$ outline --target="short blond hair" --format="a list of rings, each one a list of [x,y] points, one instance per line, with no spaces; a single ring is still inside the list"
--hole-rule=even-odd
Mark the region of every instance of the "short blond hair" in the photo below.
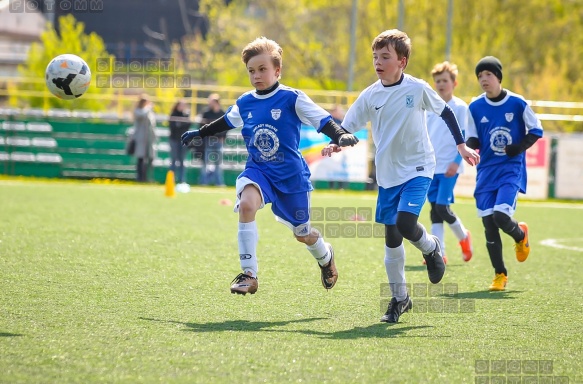
[[[431,76],[439,75],[446,72],[450,74],[451,79],[455,82],[458,74],[458,66],[448,61],[444,61],[444,62],[436,64],[433,68],[431,72]]]
[[[385,47],[392,46],[395,50],[399,59],[405,57],[408,63],[411,51],[412,44],[410,39],[406,33],[401,31],[397,29],[392,29],[381,32],[373,41],[372,44],[372,50],[379,50]]]
[[[277,42],[274,41],[262,36],[249,43],[243,50],[241,56],[243,61],[246,66],[250,59],[256,56],[263,54],[269,54],[275,67],[280,69],[282,66],[282,57],[283,51]]]

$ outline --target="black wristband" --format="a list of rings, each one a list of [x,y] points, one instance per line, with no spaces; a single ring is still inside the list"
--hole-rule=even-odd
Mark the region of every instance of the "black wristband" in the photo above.
[[[336,123],[331,119],[320,129],[321,134],[322,133],[323,133],[331,139],[333,144],[338,144],[339,137],[345,134],[351,133],[347,131]]]

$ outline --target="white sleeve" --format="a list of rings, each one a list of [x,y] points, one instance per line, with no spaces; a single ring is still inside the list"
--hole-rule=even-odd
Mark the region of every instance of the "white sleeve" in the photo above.
[[[447,103],[440,97],[438,93],[431,88],[428,83],[424,82],[422,103],[422,107],[426,110],[431,111],[435,113],[440,117]]]
[[[366,98],[366,90],[361,93],[353,104],[349,108],[341,124],[342,128],[346,129],[349,133],[354,133],[364,128],[370,119],[369,113],[369,109],[367,105]]]
[[[464,104],[457,104],[455,109],[454,110],[457,119],[460,126],[461,131],[465,138],[467,134],[467,130],[469,125],[469,121],[471,117],[469,111],[468,106]]]
[[[234,128],[238,128],[243,126],[243,121],[240,115],[238,106],[236,104],[228,108],[225,114],[226,119],[229,124]]]
[[[525,123],[526,132],[524,133],[528,134],[530,130],[538,130],[542,131],[542,126],[541,122],[537,117],[533,110],[531,109],[529,105],[526,105],[523,114],[523,119]]]
[[[471,137],[479,138],[478,135],[476,126],[471,111],[468,106],[468,122],[465,134],[465,137],[466,141]]]
[[[314,103],[305,93],[301,91],[297,91],[298,97],[296,100],[295,107],[296,113],[302,123],[308,125],[315,127],[318,131],[329,121],[331,117],[330,113],[325,110],[321,107]]]

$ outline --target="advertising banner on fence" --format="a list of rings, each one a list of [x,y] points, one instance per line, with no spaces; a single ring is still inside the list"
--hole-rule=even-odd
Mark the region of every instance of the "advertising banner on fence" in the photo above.
[[[312,127],[302,125],[300,145],[300,150],[307,162],[312,175],[311,180],[337,181],[360,182],[366,182],[369,175],[369,153],[368,130],[364,129],[354,135],[359,139],[359,143],[353,147],[343,148],[341,152],[333,154],[332,157],[323,157],[320,152],[330,141],[328,137],[319,133]]]
[[[536,142],[526,153],[527,173],[527,191],[526,195],[519,194],[519,198],[524,197],[530,199],[546,199],[548,196],[549,172],[550,155],[549,146],[550,140],[544,136]],[[464,168],[464,172],[458,179],[455,190],[455,196],[472,197],[475,189],[476,168],[466,164]]]

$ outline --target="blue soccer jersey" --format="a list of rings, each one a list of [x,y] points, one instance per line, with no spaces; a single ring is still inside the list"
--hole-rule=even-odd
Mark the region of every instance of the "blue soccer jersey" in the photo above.
[[[284,193],[295,193],[313,190],[309,179],[310,171],[299,149],[300,131],[302,124],[314,126],[318,131],[331,119],[330,113],[317,105],[303,92],[280,84],[274,91],[266,95],[260,95],[254,90],[244,94],[226,111],[226,119],[229,125],[234,128],[242,127],[242,134],[249,154],[246,165],[246,169],[256,169],[262,172],[278,190]]]
[[[467,138],[474,137],[478,138],[480,142],[480,162],[477,166],[476,193],[497,190],[504,184],[512,184],[518,186],[520,192],[526,193],[526,185],[527,181],[525,152],[512,158],[505,154],[505,146],[520,143],[528,133],[542,137],[543,131],[541,123],[527,103],[520,95],[507,91],[507,95],[502,101],[492,102],[483,94],[470,103],[469,107],[474,123],[469,125],[466,135]]]

